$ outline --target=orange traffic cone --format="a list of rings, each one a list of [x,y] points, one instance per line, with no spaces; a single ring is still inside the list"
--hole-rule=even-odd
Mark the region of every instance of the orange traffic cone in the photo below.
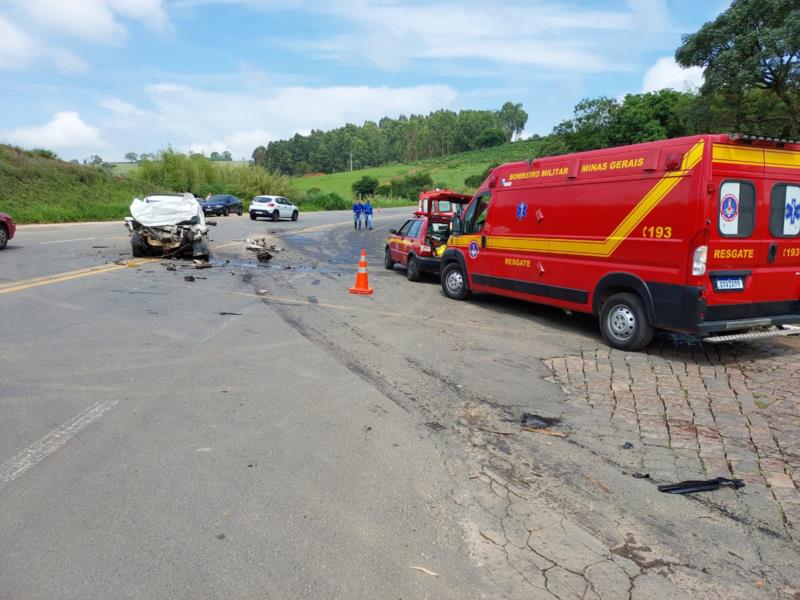
[[[366,253],[365,249],[362,249],[358,272],[356,278],[355,285],[349,289],[349,293],[358,294],[369,295],[373,293],[373,289],[369,287],[368,280],[367,266]]]

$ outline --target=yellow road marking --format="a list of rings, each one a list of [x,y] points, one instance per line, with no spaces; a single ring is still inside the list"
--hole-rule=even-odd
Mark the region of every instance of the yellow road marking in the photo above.
[[[8,293],[16,292],[51,284],[63,282],[99,274],[108,273],[127,268],[133,268],[149,263],[156,262],[161,259],[136,259],[123,264],[116,264],[97,266],[53,275],[15,282],[7,283],[0,286],[0,295]]]

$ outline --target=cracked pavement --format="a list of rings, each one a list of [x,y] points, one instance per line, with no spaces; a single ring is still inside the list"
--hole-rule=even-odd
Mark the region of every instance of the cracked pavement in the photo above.
[[[436,444],[451,476],[453,507],[459,514],[474,562],[494,592],[489,597],[566,599],[645,598],[800,598],[800,558],[797,545],[798,407],[797,388],[798,341],[785,339],[702,348],[675,345],[672,339],[658,340],[645,355],[611,351],[600,342],[593,320],[519,302],[483,296],[462,304],[444,298],[434,277],[418,284],[408,283],[401,268],[390,273],[372,264],[369,271],[375,297],[354,299],[341,294],[352,275],[346,268],[336,272],[277,270],[257,280],[258,293],[295,329],[398,404]],[[314,245],[287,243],[284,264],[355,265],[359,241],[351,242],[349,233],[329,232]],[[747,487],[686,496],[660,494],[654,484],[721,475],[745,479]],[[563,419],[564,438],[520,429],[522,411]],[[370,256],[380,256],[379,240],[370,242]],[[649,472],[650,479],[635,479],[633,473]]]

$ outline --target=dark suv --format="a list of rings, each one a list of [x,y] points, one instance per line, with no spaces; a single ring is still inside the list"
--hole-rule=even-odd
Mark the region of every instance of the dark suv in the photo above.
[[[14,237],[16,227],[12,219],[8,214],[0,212],[0,251],[6,247],[8,241]]]
[[[205,214],[211,213],[215,215],[228,216],[230,212],[234,212],[241,217],[243,211],[242,201],[238,198],[232,195],[213,195],[200,202]]]

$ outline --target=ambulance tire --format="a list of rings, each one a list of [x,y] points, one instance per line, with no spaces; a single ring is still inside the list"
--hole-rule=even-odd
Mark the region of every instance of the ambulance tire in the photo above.
[[[420,280],[421,276],[421,272],[416,257],[412,256],[409,256],[407,266],[407,279],[412,282],[416,282]]]
[[[441,276],[441,283],[443,291],[447,297],[457,300],[465,300],[470,294],[466,281],[466,276],[462,268],[458,262],[449,263],[442,271]]]
[[[388,270],[393,270],[395,262],[391,257],[390,249],[386,246],[384,257],[384,267]]]
[[[636,351],[644,349],[652,341],[655,331],[648,321],[646,312],[643,303],[635,293],[616,293],[605,301],[600,312],[600,327],[602,335],[607,344],[615,349],[629,351]]]

